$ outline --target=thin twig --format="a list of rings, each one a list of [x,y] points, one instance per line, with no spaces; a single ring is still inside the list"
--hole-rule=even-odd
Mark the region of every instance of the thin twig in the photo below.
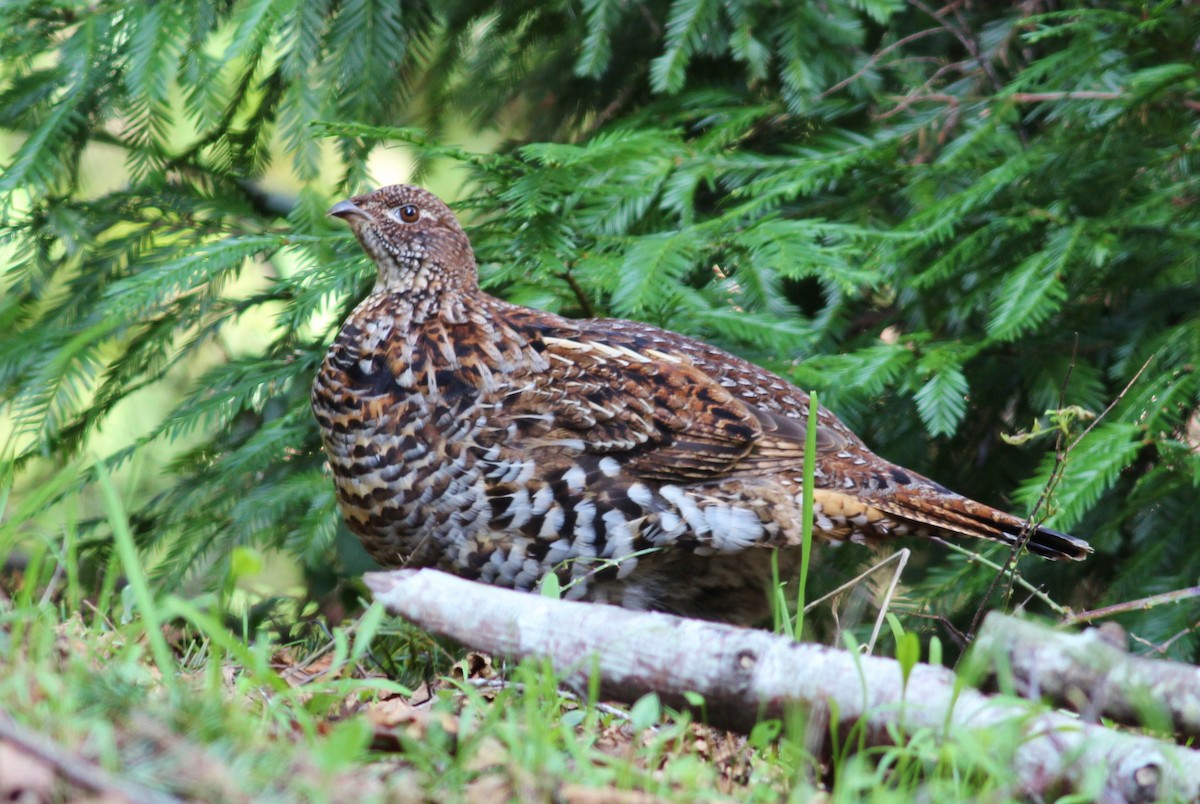
[[[1059,427],[1055,437],[1055,465],[1047,482],[1042,489],[1036,502],[1011,549],[1008,565],[1015,567],[1020,550],[1025,548],[1037,527],[1044,518],[1040,513],[1049,500],[1065,470],[1066,455],[1061,449],[1065,430]],[[1068,387],[1078,359],[1079,336],[1076,331],[1073,341],[1071,355],[1059,389],[1058,400],[1058,410],[1065,409]],[[1006,607],[1012,598],[1014,573],[1010,573],[1002,605]],[[973,634],[982,614],[978,611],[971,627]],[[995,583],[988,589],[988,598]]]
[[[1047,504],[1065,473],[1066,463],[1070,454],[1078,445],[1115,407],[1125,396],[1156,355],[1151,355],[1131,379],[1105,409],[1084,430],[1080,435],[1067,446],[1065,450],[1061,448],[1063,434],[1061,430],[1056,437],[1055,454],[1055,464],[1045,486],[1042,490],[1022,533],[1021,545],[1028,541],[1039,511]],[[1065,404],[1066,384],[1074,367],[1074,351],[1060,393],[1059,403],[1060,410]],[[978,611],[969,635],[973,635],[980,616]],[[1010,560],[1015,562],[1016,553],[1015,549]],[[988,597],[992,594],[989,587]]]
[[[874,646],[889,607],[898,582],[910,556],[910,551],[907,547],[897,553],[898,558],[897,566],[881,603],[874,627],[866,649],[866,655],[872,655]]]
[[[1069,453],[1120,403],[1157,355],[1153,353],[1142,365],[1132,378],[1112,401],[1067,448],[1066,452]]]
[[[863,67],[858,71],[822,92],[820,97],[825,98],[854,82],[864,74],[884,56],[896,49],[931,34],[944,32],[942,27],[922,30],[901,38],[873,54]]]
[[[573,275],[570,270],[568,270],[559,275],[568,285],[574,294],[578,303],[585,318],[595,318],[595,312],[591,303],[583,289]]]
[[[1147,368],[1156,355],[1151,355],[1110,403],[1065,449],[1061,449],[1062,432],[1056,437],[1055,465],[1047,482],[1034,506],[1026,527],[1022,531],[1021,544],[1029,540],[1027,533],[1034,524],[1037,513],[1050,498],[1064,473],[1068,456],[1097,425],[1120,403]],[[983,606],[981,605],[975,616],[967,636],[972,639],[980,622]],[[1016,552],[1015,549],[1006,563],[1012,566],[1012,571],[1015,577],[1015,564]],[[984,601],[990,598],[999,576],[990,585]],[[1064,401],[1066,379],[1064,379],[1064,386],[1060,394],[1060,409]],[[1065,610],[1055,604],[1051,604],[1059,614],[1064,614]],[[1049,603],[1049,597],[1039,593],[1039,598]],[[1066,376],[1069,378],[1073,360]]]
[[[1136,610],[1146,610],[1168,603],[1172,603],[1191,598],[1200,597],[1200,586],[1195,586],[1169,592],[1161,593],[1138,599],[1069,615],[1059,623],[1059,627],[1066,627]]]
[[[53,598],[57,586],[64,572],[65,562],[59,559],[56,563],[52,576],[47,583],[39,602],[39,608],[47,605]]]
[[[979,563],[998,571],[1005,571],[1005,567],[992,561],[981,555],[952,542],[933,535],[931,539],[938,544],[967,556],[969,561],[973,563]],[[1053,600],[1044,592],[1031,584],[1018,574],[1015,573],[1015,568],[1008,570],[1016,574],[1015,583],[1025,589],[1048,606],[1057,614],[1066,616],[1067,612],[1065,608]],[[973,631],[965,636],[971,639]]]
[[[118,628],[105,612],[100,611],[98,607],[90,600],[84,599],[81,604],[87,608],[91,609],[93,613],[101,618],[108,629],[114,632],[118,630]]]
[[[952,13],[958,22],[967,42],[968,51],[990,81],[994,92],[1000,92],[1003,87],[1003,82],[990,59],[985,59],[979,34],[970,25],[962,10],[962,2],[953,2],[947,4],[943,9]]]
[[[973,31],[966,28],[964,20],[956,5],[948,5],[942,10],[953,12],[960,23],[964,23],[962,28],[956,27],[944,19],[940,12],[936,12],[920,0],[909,0],[910,4],[914,5],[935,20],[946,30],[958,39],[971,58],[983,72],[997,92],[1001,90],[1003,85],[990,62],[983,58],[979,43]]]
[[[170,795],[152,790],[136,783],[120,780],[88,760],[14,721],[6,714],[0,711],[0,738],[17,746],[23,751],[50,765],[63,777],[75,785],[100,793],[127,800],[136,804],[179,804],[183,800]]]
[[[1019,576],[1017,565],[1020,550],[1028,540],[1031,534],[1033,525],[1031,518],[1022,529],[1002,565],[995,564],[964,548],[958,547],[962,552],[975,556],[979,562],[992,567],[997,571],[991,580],[977,607],[966,635],[968,642],[973,641],[978,628],[988,610],[988,604],[1001,580],[1007,576],[1006,592],[1001,607],[1002,611],[1010,598],[1013,586]],[[1034,509],[1036,511],[1048,496],[1049,490],[1055,485],[1056,475],[1052,472],[1051,479],[1043,490],[1042,495]],[[1026,582],[1027,589],[1033,591],[1033,587]],[[1049,602],[1049,597],[1043,594],[1043,598]],[[950,547],[949,542],[942,543]]]
[[[944,615],[922,611],[918,608],[909,609],[898,606],[897,610],[909,617],[932,621],[942,628],[957,647],[961,649],[966,648],[968,644],[964,634],[956,628],[950,620]]]
[[[910,4],[915,6],[937,22],[941,28],[952,34],[956,38],[968,53],[972,53],[972,44],[969,38],[959,29],[955,27],[945,20],[942,12],[948,12],[952,10],[948,6],[940,11],[935,11],[929,6],[920,0],[909,0]]]
[[[1128,634],[1129,638],[1148,648],[1158,654],[1166,656],[1170,646],[1184,636],[1194,632],[1198,628],[1200,628],[1200,621],[1199,621],[1190,626],[1181,630],[1161,644],[1156,644],[1129,631]]]
[[[1131,640],[1139,644],[1160,655],[1166,656],[1167,652],[1165,647],[1157,645],[1148,640],[1129,631],[1128,635]],[[1178,634],[1168,640],[1168,644],[1174,641],[1180,635]],[[1186,629],[1183,633],[1187,633],[1190,629]]]
[[[639,85],[639,81],[631,81],[626,84],[617,95],[615,99],[599,112],[588,127],[589,134],[596,132],[617,115],[627,104]]]
[[[1112,91],[1061,91],[1059,92],[1024,93],[1014,93],[1005,97],[1017,102],[1042,102],[1072,99],[1119,100],[1125,97],[1125,93]]]
[[[866,654],[871,655],[880,630],[901,575],[911,554],[909,548],[904,548],[875,564],[857,576],[817,599],[807,604],[804,608],[806,613],[816,606],[849,590],[890,563],[898,562],[886,592],[880,604],[878,613],[870,639],[866,647]]]
[[[501,690],[510,688],[520,694],[524,694],[525,688],[524,683],[511,681],[501,678],[492,678],[488,679],[469,679],[464,682],[478,689]],[[596,702],[593,706],[598,711],[626,721],[632,721],[632,717],[627,711],[602,702]],[[581,704],[585,703],[582,697],[569,690],[559,687],[556,693],[562,698]]]
[[[847,591],[889,563],[899,560],[900,552],[896,552],[873,565],[854,578],[842,584],[833,590],[805,605],[805,613],[820,604]]]
[[[931,101],[942,102],[956,111],[960,103],[960,99],[956,96],[944,93],[936,93],[920,94],[921,89],[930,84],[934,78],[931,77],[930,81],[914,92],[904,96],[891,98],[898,101],[896,106],[889,110],[874,116],[873,119],[878,121],[885,120],[907,109],[915,103],[923,101]],[[941,72],[958,65],[946,65],[937,72]]]

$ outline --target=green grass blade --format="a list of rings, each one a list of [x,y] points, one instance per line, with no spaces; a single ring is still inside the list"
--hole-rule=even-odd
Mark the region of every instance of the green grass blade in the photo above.
[[[162,676],[163,685],[173,694],[177,694],[176,663],[162,631],[162,620],[145,574],[142,569],[123,505],[102,461],[98,459],[94,463],[96,475],[113,534],[116,550],[121,562],[122,568],[141,614],[147,639],[155,662]]]
[[[796,638],[802,638],[806,597],[806,591],[812,545],[816,436],[819,404],[817,395],[815,391],[811,393],[807,421],[803,470],[802,507],[802,548],[801,565],[798,586],[796,624],[794,630]]]

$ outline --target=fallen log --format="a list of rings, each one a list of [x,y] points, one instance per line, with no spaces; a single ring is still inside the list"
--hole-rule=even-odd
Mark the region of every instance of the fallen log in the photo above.
[[[432,632],[485,652],[516,659],[535,657],[548,659],[567,684],[585,689],[590,673],[598,673],[603,697],[630,703],[653,690],[671,707],[695,710],[687,698],[698,693],[703,699],[702,713],[710,724],[746,733],[762,718],[782,718],[787,707],[802,706],[811,718],[837,717],[838,733],[862,723],[867,745],[892,744],[896,735],[927,728],[948,740],[961,730],[1016,729],[1022,737],[1012,759],[1014,792],[1031,796],[1072,791],[1110,802],[1200,799],[1200,753],[1153,738],[1113,730],[1016,698],[986,695],[963,685],[952,670],[916,663],[905,678],[898,661],[797,642],[765,632],[655,613],[636,612],[608,606],[570,602],[494,588],[428,569],[369,573],[364,580],[387,609]],[[828,735],[831,729],[810,729],[810,734]]]
[[[1088,722],[1103,716],[1127,725],[1140,726],[1150,722],[1160,723],[1181,736],[1200,736],[1200,668],[1178,662],[1133,656],[1098,628],[1090,628],[1081,633],[1060,631],[993,611],[984,622],[972,647],[973,663],[982,666],[992,678],[999,673],[1010,674],[1018,694],[1035,699],[1043,698],[1078,711]]]

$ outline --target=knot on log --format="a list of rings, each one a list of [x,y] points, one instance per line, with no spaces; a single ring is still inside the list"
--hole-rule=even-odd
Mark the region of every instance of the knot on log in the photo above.
[[[1155,763],[1151,763],[1138,768],[1132,776],[1136,788],[1130,793],[1129,800],[1133,802],[1150,802],[1159,800],[1158,789],[1162,776],[1162,771],[1159,765]]]

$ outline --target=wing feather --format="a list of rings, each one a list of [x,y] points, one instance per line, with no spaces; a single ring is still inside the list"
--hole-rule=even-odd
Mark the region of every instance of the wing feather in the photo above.
[[[584,452],[622,457],[625,468],[633,474],[666,481],[704,481],[726,475],[755,448],[763,432],[760,420],[750,408],[681,356],[670,362],[658,355],[648,356],[626,346],[615,346],[578,337],[546,337],[544,353],[551,368],[530,378],[502,407],[504,417],[525,427],[524,436],[549,444],[582,442]],[[536,420],[528,417],[534,413],[550,415]]]

